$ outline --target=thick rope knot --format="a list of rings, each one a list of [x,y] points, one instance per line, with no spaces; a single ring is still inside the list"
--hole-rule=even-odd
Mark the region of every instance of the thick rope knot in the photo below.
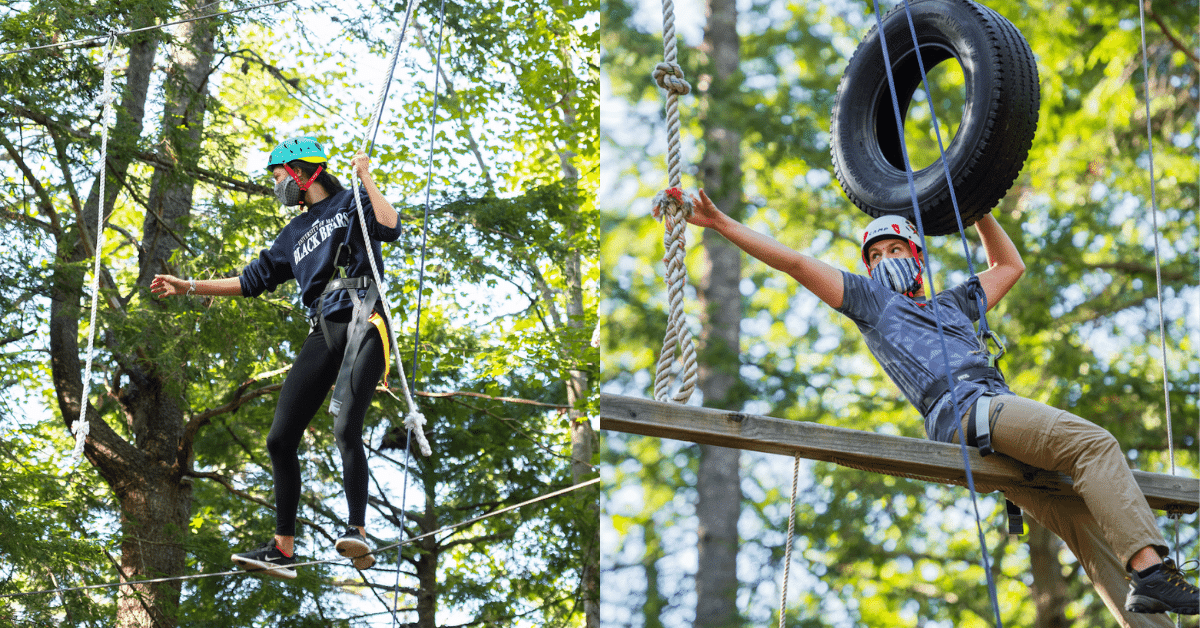
[[[667,62],[662,62],[657,64],[652,74],[658,86],[668,92],[678,95],[685,95],[690,93],[691,87],[689,83],[684,79],[685,75],[682,69],[677,63]]]
[[[694,212],[691,201],[679,187],[672,187],[658,193],[654,200],[653,214],[664,222],[665,277],[668,288],[668,323],[663,345],[657,364],[654,389],[656,400],[686,403],[695,387],[698,376],[695,345],[684,320],[683,292],[687,282],[687,274],[685,262],[686,246],[686,218]],[[678,391],[672,394],[671,389],[676,376],[672,374],[672,367],[675,363],[678,352],[681,365]]]
[[[72,454],[73,466],[77,465],[82,458],[86,439],[90,432],[90,424],[81,412],[81,418],[75,421],[71,427],[75,437],[75,446]]]
[[[427,440],[423,432],[423,428],[427,421],[423,414],[417,411],[411,411],[405,415],[404,423],[406,428],[416,435],[419,448],[423,456],[427,457],[431,455],[431,450]]]
[[[694,211],[691,199],[684,194],[680,188],[674,187],[659,192],[653,199],[652,215],[660,221],[665,220],[681,219],[685,220],[693,215]],[[667,224],[670,230],[671,224]]]

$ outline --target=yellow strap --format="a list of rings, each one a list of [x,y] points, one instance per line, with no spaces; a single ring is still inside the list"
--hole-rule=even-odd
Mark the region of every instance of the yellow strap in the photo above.
[[[383,376],[383,381],[385,388],[388,387],[388,376],[390,372],[390,356],[389,335],[384,321],[377,311],[372,313],[368,320],[375,325],[379,332],[382,341],[385,364],[385,372]]]

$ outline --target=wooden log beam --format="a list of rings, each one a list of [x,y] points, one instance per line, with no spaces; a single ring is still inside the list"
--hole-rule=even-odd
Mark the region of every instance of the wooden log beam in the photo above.
[[[600,425],[601,429],[791,456],[798,454],[802,457],[868,471],[935,482],[966,486],[966,475],[960,447],[950,444],[823,425],[607,394],[602,394],[600,402]],[[976,448],[968,448],[968,455],[977,491],[1036,492],[1077,498],[1069,476],[1028,466],[1001,454],[980,457]],[[1134,470],[1134,476],[1152,508],[1170,512],[1193,513],[1200,507],[1200,479]]]

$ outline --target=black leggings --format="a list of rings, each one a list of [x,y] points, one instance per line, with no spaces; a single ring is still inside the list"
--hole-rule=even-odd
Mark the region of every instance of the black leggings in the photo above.
[[[350,310],[330,314],[326,321],[333,342],[328,342],[318,325],[305,340],[298,356],[282,387],[267,444],[273,467],[277,513],[276,535],[295,536],[295,522],[301,490],[300,466],[297,453],[303,433],[318,410],[322,409],[338,374],[343,357]],[[365,526],[369,476],[362,436],[364,418],[376,386],[385,368],[386,361],[380,335],[371,327],[355,362],[352,384],[352,403],[343,421],[335,420],[334,433],[343,463],[343,483],[349,510],[349,526]]]

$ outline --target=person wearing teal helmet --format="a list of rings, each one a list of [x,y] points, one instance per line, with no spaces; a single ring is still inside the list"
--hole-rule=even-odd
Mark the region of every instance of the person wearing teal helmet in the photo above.
[[[298,453],[302,435],[333,387],[334,436],[341,453],[349,517],[345,533],[335,541],[335,549],[362,570],[375,563],[364,527],[369,478],[362,436],[365,414],[380,376],[386,373],[389,352],[386,313],[379,298],[380,288],[373,280],[369,257],[373,256],[382,275],[384,269],[381,244],[399,238],[398,214],[374,183],[367,156],[359,151],[349,163],[363,184],[357,191],[347,190],[329,170],[328,155],[317,138],[296,136],[281,143],[271,151],[266,168],[274,180],[274,195],[281,205],[301,209],[268,247],[236,277],[213,280],[187,280],[168,275],[156,275],[150,287],[160,297],[185,294],[253,297],[295,278],[308,314],[309,332],[282,387],[267,442],[275,485],[276,525],[274,538],[251,550],[231,555],[237,565],[264,575],[288,579],[295,578],[295,525],[302,485]],[[355,193],[361,201],[369,242],[362,238]]]

